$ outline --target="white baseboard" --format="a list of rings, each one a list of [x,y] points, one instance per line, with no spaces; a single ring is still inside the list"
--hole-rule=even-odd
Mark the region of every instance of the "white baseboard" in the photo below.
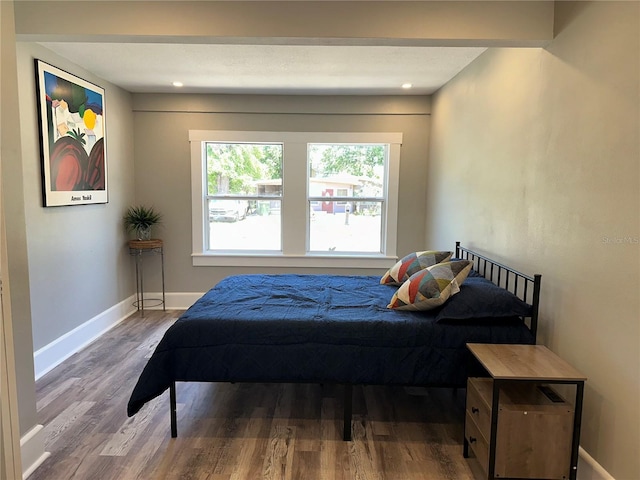
[[[34,353],[34,363],[35,379],[37,380],[72,355],[77,352],[123,320],[134,312],[133,301],[135,296],[131,296],[118,304],[101,313],[50,343]]]
[[[577,480],[615,480],[613,476],[612,476],[597,462],[581,447],[579,447],[579,454],[578,465]]]
[[[186,310],[201,297],[202,297],[204,293],[192,292],[186,292],[182,293],[165,293],[166,309],[171,310]],[[145,292],[145,298],[154,299],[162,299],[162,292]],[[162,304],[151,307],[145,307],[145,310],[162,310]]]
[[[103,312],[43,347],[34,353],[34,371],[36,381],[72,355],[80,350],[136,311],[133,305],[136,295],[132,296]],[[204,293],[192,292],[184,293],[169,293],[165,294],[166,304],[166,309],[173,310],[183,310],[189,308]],[[144,298],[162,298],[162,292],[147,292]],[[162,310],[162,304],[154,307],[144,308],[150,310]]]
[[[23,470],[23,480],[28,478],[36,469],[39,466],[43,463],[45,459],[49,457],[50,453],[45,451],[44,440],[44,434],[43,425],[38,424],[31,429],[27,434],[22,437],[20,441],[21,453],[21,458]]]
[[[204,295],[204,292],[199,293],[197,292],[187,292],[183,293],[175,293],[167,294],[166,298],[167,300],[167,309],[188,309],[192,305],[200,298]]]

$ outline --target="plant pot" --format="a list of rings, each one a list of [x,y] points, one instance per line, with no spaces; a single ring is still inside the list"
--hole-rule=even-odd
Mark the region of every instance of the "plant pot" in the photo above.
[[[151,238],[151,230],[150,226],[145,228],[141,228],[137,229],[137,239],[140,240],[150,240]]]

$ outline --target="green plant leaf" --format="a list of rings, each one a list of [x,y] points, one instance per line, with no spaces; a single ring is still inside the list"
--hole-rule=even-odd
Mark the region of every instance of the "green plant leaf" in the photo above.
[[[149,228],[154,225],[160,223],[162,218],[161,214],[155,211],[153,207],[147,207],[143,205],[130,206],[123,218],[127,231],[136,231],[142,229]]]

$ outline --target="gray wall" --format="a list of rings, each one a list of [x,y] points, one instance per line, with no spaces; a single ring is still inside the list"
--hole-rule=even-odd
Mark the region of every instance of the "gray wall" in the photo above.
[[[24,207],[27,229],[26,245],[28,250],[31,308],[34,349],[39,349],[122,301],[135,291],[122,217],[126,209],[134,200],[133,120],[131,110],[131,95],[82,69],[36,44],[17,43],[18,59],[20,119],[22,130],[22,143],[24,191]],[[106,135],[109,202],[105,204],[42,208],[40,153],[35,85],[34,58],[40,59],[105,88]]]
[[[35,395],[34,370],[29,285],[28,256],[26,242],[26,232],[22,168],[22,155],[20,149],[20,125],[16,118],[19,111],[17,63],[15,48],[15,34],[13,26],[13,2],[0,2],[1,17],[0,34],[0,68],[2,75],[0,86],[0,132],[2,183],[2,193],[8,261],[3,267],[3,274],[9,273],[2,281],[9,281],[9,295],[3,295],[3,302],[9,301],[13,330],[13,340],[15,355],[17,393],[20,434],[24,436],[37,422]]]
[[[539,343],[546,344],[587,376],[581,446],[618,480],[640,478],[640,412],[637,405],[640,392],[640,272],[639,29],[640,5],[636,2],[558,2],[556,8],[556,38],[543,50],[497,49],[485,53],[434,96],[427,208],[427,243],[448,243],[458,238],[485,252],[498,255],[528,272],[543,273],[542,304]]]
[[[398,232],[398,255],[424,248],[426,181],[430,99],[426,97],[319,97],[235,96],[134,94],[134,108],[136,175],[135,187],[137,200],[156,207],[164,216],[163,225],[153,235],[163,237],[165,247],[166,289],[170,292],[205,292],[224,277],[235,273],[256,272],[256,268],[193,267],[191,257],[191,197],[189,129],[212,130],[399,132],[404,133],[401,151]],[[158,269],[148,270],[149,282],[159,286]],[[284,272],[274,268],[259,270],[265,272]],[[372,270],[347,272],[372,274]],[[314,274],[324,269],[313,269]]]
[[[35,393],[33,352],[55,340],[130,296],[134,291],[130,259],[125,248],[126,239],[121,219],[126,207],[134,201],[133,166],[133,131],[130,95],[35,44],[5,42],[6,30],[3,23],[3,48],[9,44],[13,53],[13,66],[7,55],[2,57],[3,111],[3,134],[12,132],[15,149],[10,155],[3,154],[2,178],[5,201],[12,315],[13,319],[20,422],[22,436],[38,423],[35,407]],[[35,86],[34,56],[105,87],[107,145],[110,200],[108,204],[85,206],[42,208],[40,162]],[[12,73],[17,80],[8,95],[4,88],[12,81]],[[4,122],[6,110],[10,112],[12,122]]]

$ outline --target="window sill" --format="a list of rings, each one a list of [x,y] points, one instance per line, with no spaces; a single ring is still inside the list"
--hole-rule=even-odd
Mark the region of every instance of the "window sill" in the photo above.
[[[366,256],[342,255],[280,255],[275,254],[271,255],[243,254],[232,253],[234,254],[192,254],[193,266],[219,266],[242,267],[288,267],[320,268],[379,269],[388,269],[397,261],[397,257],[377,255]]]

